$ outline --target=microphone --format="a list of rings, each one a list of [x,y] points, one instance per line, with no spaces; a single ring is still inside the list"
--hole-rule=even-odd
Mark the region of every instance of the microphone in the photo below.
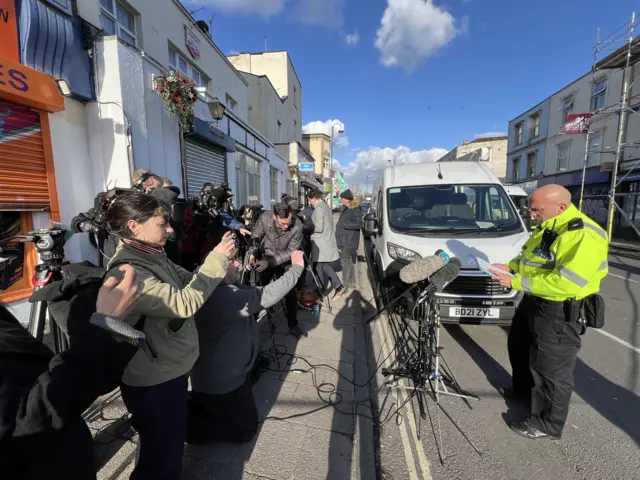
[[[459,275],[461,267],[461,262],[458,258],[450,258],[449,263],[445,265],[429,278],[429,290],[439,293],[451,282]]]
[[[402,267],[399,273],[400,278],[404,283],[413,284],[427,279],[439,270],[446,264],[448,260],[439,254],[438,254],[420,259]]]
[[[142,332],[119,320],[102,315],[93,315],[90,320],[91,324],[108,332],[117,340],[122,340],[135,347],[141,347],[146,343],[148,344],[152,354],[157,355],[152,346],[147,340],[146,335]]]

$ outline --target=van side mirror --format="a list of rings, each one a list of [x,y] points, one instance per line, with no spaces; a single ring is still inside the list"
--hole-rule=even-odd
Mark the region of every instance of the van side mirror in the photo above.
[[[521,206],[519,209],[519,212],[522,218],[529,218],[530,216],[530,210],[529,208],[525,206]]]
[[[378,219],[376,216],[375,212],[370,212],[364,215],[364,224],[363,231],[366,236],[371,236],[379,234]]]

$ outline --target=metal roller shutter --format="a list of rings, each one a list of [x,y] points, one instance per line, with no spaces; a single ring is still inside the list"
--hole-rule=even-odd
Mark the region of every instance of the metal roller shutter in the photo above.
[[[23,211],[33,210],[37,211],[47,209],[50,205],[50,193],[40,121],[40,113],[16,104],[0,101],[0,210]]]
[[[190,198],[197,195],[205,182],[210,182],[217,185],[227,182],[225,151],[191,138],[185,138],[185,156],[188,197]]]

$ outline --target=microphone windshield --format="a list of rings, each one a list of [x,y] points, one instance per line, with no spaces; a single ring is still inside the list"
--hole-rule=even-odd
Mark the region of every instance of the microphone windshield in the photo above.
[[[445,265],[434,274],[433,274],[429,280],[430,286],[435,289],[436,292],[440,292],[452,281],[459,275],[461,266],[460,260],[454,257],[450,259],[448,264]]]
[[[446,264],[446,259],[439,255],[432,256],[417,260],[403,267],[402,268],[399,273],[400,278],[404,283],[413,284],[425,280],[438,271]]]

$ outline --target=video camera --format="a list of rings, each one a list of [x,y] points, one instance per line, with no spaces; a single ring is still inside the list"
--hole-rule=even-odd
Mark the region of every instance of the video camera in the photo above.
[[[203,215],[206,214],[213,218],[219,217],[219,211],[228,206],[230,199],[233,195],[228,185],[224,184],[218,187],[209,182],[206,182],[199,194],[192,199],[192,207],[195,213]]]
[[[26,235],[17,235],[4,240],[0,241],[0,290],[5,290],[10,287],[21,279],[24,271],[24,248],[20,248],[22,243],[29,242],[33,243],[43,264],[51,271],[61,268],[64,258],[64,246],[65,242],[63,229],[56,227],[49,229],[42,229],[30,232]]]

